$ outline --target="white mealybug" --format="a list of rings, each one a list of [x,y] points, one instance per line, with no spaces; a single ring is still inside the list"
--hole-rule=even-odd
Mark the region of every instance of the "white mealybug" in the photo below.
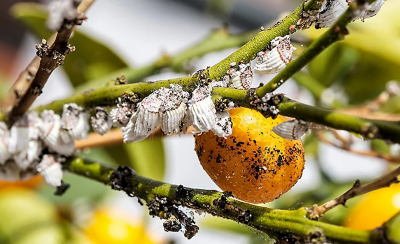
[[[220,137],[225,137],[225,138],[231,135],[232,133],[232,126],[233,126],[229,113],[225,111],[224,111],[216,113],[216,115],[217,119],[214,127],[212,130],[214,133],[215,134]]]
[[[229,76],[227,75],[225,76],[224,76],[223,80],[219,81],[214,81],[216,80],[211,81],[209,85],[208,83],[208,88],[210,91],[215,87],[227,87],[228,85],[229,80]]]
[[[188,100],[189,95],[190,94],[182,90],[181,86],[177,85],[171,85],[171,87],[168,91],[168,95],[166,95],[166,99],[163,99],[160,110],[160,115],[162,120],[161,127],[163,132],[168,135],[173,133],[177,134],[182,132],[184,125],[184,119],[186,114],[187,106],[186,104]]]
[[[236,68],[236,62],[230,63],[231,67],[227,72],[227,75],[224,76],[223,81],[223,82],[227,83],[229,87],[237,89],[247,90],[251,87],[253,80],[253,74],[250,63],[245,64],[241,62],[239,64]]]
[[[12,157],[12,155],[9,151],[8,149],[9,139],[9,131],[7,126],[4,122],[0,122],[0,165],[5,164],[6,161]]]
[[[274,127],[273,127],[272,131],[279,136],[286,139],[292,140],[296,140],[301,138],[304,134],[309,133],[311,125],[311,124],[312,123],[301,120],[295,119],[296,120],[292,120],[281,123]]]
[[[211,98],[210,90],[206,87],[202,86],[198,86],[192,93],[192,97],[187,104],[189,105],[187,123],[192,123],[196,130],[195,133],[206,132],[214,128],[216,121],[216,111],[215,106]]]
[[[354,18],[354,20],[360,18],[362,22],[364,19],[373,17],[374,16],[379,12],[382,6],[386,0],[377,0],[370,4],[369,3],[365,3],[365,5],[361,12]]]
[[[48,147],[51,151],[67,156],[73,155],[74,150],[74,140],[70,137],[68,133],[65,134],[63,139],[62,135],[63,131],[61,129],[61,119],[59,115],[54,113],[52,110],[44,110],[41,115],[42,120],[42,124],[39,129],[41,133],[40,136],[44,142]],[[69,139],[65,140],[65,137],[69,137]]]
[[[101,107],[96,107],[95,110],[95,115],[91,117],[91,125],[94,131],[99,134],[102,135],[103,135],[109,131],[111,129],[112,125],[112,121],[110,117],[105,109]]]
[[[49,29],[55,31],[59,30],[63,24],[64,20],[66,19],[71,21],[75,19],[76,18],[78,13],[77,10],[76,6],[74,6],[76,1],[70,0],[55,0],[57,1],[53,1],[49,4],[48,9],[49,17],[46,24]]]
[[[38,129],[42,122],[37,113],[35,112],[26,112],[21,118],[17,120],[11,128],[10,131],[9,148],[9,152],[13,154],[22,150],[26,147],[31,140],[37,140],[39,136],[39,129]]]
[[[87,138],[89,129],[89,125],[88,121],[89,117],[89,114],[83,110],[84,109],[80,107],[76,104],[73,103],[69,104],[65,104],[63,108],[63,113],[61,119],[61,123],[62,129],[66,130],[72,138],[72,139],[77,140],[83,139]]]
[[[122,128],[124,142],[135,142],[143,140],[149,136],[160,124],[160,117],[159,112],[162,102],[165,98],[166,94],[168,94],[168,90],[166,88],[162,88],[152,93],[137,104],[137,110],[132,116],[129,122],[126,126]]]
[[[11,128],[10,132],[9,145],[9,152],[13,154],[13,158],[16,164],[22,169],[26,169],[37,161],[38,157],[41,153],[42,147],[41,141],[39,141],[39,128],[42,124],[42,120],[38,116],[37,112],[29,112],[24,114],[21,118],[17,120]]]
[[[127,125],[129,123],[130,119],[134,113],[134,105],[125,103],[122,104],[118,104],[117,106],[118,107],[111,110],[110,115],[112,121],[112,125],[115,127],[123,127]]]
[[[62,184],[62,179],[63,175],[62,168],[60,161],[61,161],[59,157],[57,156],[45,154],[45,156],[44,154],[42,160],[37,166],[37,170],[43,177],[46,183],[51,186],[56,187],[61,186]]]
[[[264,51],[259,52],[257,55],[255,68],[254,69],[255,73],[262,74],[272,74],[280,72],[281,70],[285,68],[287,64],[291,61],[293,57],[293,53],[296,49],[291,45],[290,41],[290,37],[291,36],[287,35],[283,37],[277,37],[272,40],[268,48]]]
[[[322,7],[316,24],[315,23],[315,28],[319,29],[322,28],[326,28],[331,27],[348,8],[349,6],[348,0],[328,0],[326,1],[325,1]]]

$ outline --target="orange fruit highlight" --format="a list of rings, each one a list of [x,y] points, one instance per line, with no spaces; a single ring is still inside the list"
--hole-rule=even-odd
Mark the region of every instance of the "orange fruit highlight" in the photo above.
[[[389,187],[380,189],[367,194],[351,209],[344,224],[344,226],[351,228],[365,230],[372,230],[380,226],[400,211],[400,184],[396,184]]]
[[[96,211],[88,226],[85,229],[86,236],[95,244],[130,244],[134,243],[149,244],[154,244],[155,242],[150,239],[146,234],[145,230],[142,225],[138,225],[132,224],[132,221],[125,216],[121,216],[119,212],[116,212],[109,209],[101,209]]]
[[[225,139],[215,135],[210,131],[199,135],[195,135],[195,149],[201,164],[206,172],[217,185],[224,191],[231,191],[235,198],[252,203],[262,203],[269,202],[279,197],[284,193],[291,189],[301,177],[304,167],[304,151],[301,140],[297,140],[293,141],[282,138],[271,131],[273,127],[287,120],[286,117],[279,116],[275,119],[267,118],[257,111],[246,108],[238,108],[229,111],[233,124],[233,134]]]

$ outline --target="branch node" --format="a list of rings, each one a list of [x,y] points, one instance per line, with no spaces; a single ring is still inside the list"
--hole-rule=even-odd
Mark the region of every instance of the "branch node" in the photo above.
[[[36,55],[41,58],[44,56],[47,56],[49,54],[50,50],[46,39],[42,39],[41,44],[35,44],[36,51],[37,49]]]

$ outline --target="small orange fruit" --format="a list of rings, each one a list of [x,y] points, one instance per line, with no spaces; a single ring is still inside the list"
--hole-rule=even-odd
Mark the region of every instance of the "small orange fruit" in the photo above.
[[[201,164],[206,172],[219,187],[225,191],[231,191],[234,197],[247,202],[256,203],[262,203],[269,202],[279,197],[293,187],[302,175],[305,160],[304,156],[304,152],[301,140],[292,141],[280,137],[271,131],[274,126],[287,120],[286,117],[279,116],[275,119],[265,117],[257,111],[246,108],[238,108],[229,111],[233,124],[233,131],[232,135],[226,138],[218,137],[211,132],[203,133],[195,136],[195,149]]]
[[[121,212],[115,211],[110,210],[112,209],[101,209],[96,211],[89,225],[85,228],[85,232],[87,236],[93,243],[98,244],[130,244],[134,243],[151,244],[156,243],[150,239],[146,234],[145,230],[142,225],[137,225],[133,224],[131,219],[126,216],[121,216]]]
[[[44,182],[42,176],[39,174],[34,177],[30,179],[26,180],[14,181],[0,181],[0,189],[10,187],[18,187],[29,188],[31,189],[40,187],[43,183]]]
[[[380,226],[400,211],[400,184],[396,184],[389,187],[380,189],[367,194],[351,209],[344,224],[344,226],[351,228],[365,230],[372,230]]]

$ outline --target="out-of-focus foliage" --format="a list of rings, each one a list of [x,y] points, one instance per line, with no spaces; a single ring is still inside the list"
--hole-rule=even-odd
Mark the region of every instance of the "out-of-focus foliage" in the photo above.
[[[400,30],[400,16],[392,9],[400,9],[400,3],[397,1],[387,1],[377,16],[365,20],[365,23],[358,21],[351,23],[348,27],[350,34],[346,36],[344,41],[339,42],[330,47],[317,57],[308,65],[308,69],[311,76],[326,87],[337,91],[344,92],[350,104],[361,103],[374,98],[385,88],[385,84],[391,80],[395,80],[400,81],[400,72],[398,72],[400,67]],[[309,38],[315,39],[325,31],[311,29],[304,32]]]
[[[101,42],[76,29],[69,44],[77,46],[76,51],[68,55],[68,62],[64,62],[63,66],[62,66],[73,85],[77,86],[89,80],[98,78],[120,69],[127,67],[127,63],[109,47]],[[31,31],[39,39],[43,38],[48,39],[52,36],[53,33],[46,29],[45,24],[47,17],[47,13],[46,8],[42,5],[31,3],[18,3],[13,6],[11,10],[12,15]]]

